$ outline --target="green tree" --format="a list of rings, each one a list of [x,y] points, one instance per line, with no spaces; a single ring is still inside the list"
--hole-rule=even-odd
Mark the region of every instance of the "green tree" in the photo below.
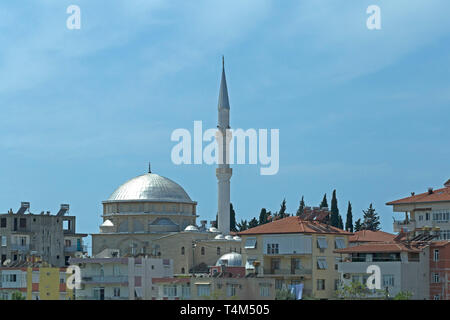
[[[377,231],[380,230],[380,224],[379,217],[372,205],[372,202],[367,210],[363,210],[364,215],[363,218],[362,229],[365,230]]]
[[[288,290],[278,289],[280,290],[276,290],[275,296],[275,300],[295,300],[295,295]]]
[[[257,227],[258,225],[258,221],[255,217],[248,223],[248,227],[249,229],[252,228]]]
[[[280,212],[279,210],[278,215],[279,219],[281,219],[286,217],[289,215],[286,212],[286,199],[283,199],[283,200],[280,206]]]
[[[341,215],[338,215],[338,224],[337,228],[338,228],[343,230],[344,226],[343,225],[343,221]]]
[[[401,291],[395,296],[394,296],[393,300],[410,300],[413,295],[411,292],[405,291]]]
[[[22,292],[16,291],[18,292],[13,292],[11,296],[11,300],[23,300],[27,299],[20,293]]]
[[[333,190],[331,204],[331,211],[330,224],[335,227],[339,227],[339,217],[340,219],[339,211],[337,203],[336,190]]]
[[[328,204],[327,200],[326,193],[325,193],[322,201],[320,205],[320,208],[328,208]]]
[[[362,228],[361,219],[359,219],[355,221],[354,232],[357,232],[362,230]]]
[[[349,200],[348,205],[345,229],[350,232],[353,232],[353,223],[352,210],[352,206]]]
[[[268,217],[269,215],[265,208],[262,208],[259,216],[259,225],[262,225],[268,222]]]
[[[241,232],[247,230],[249,228],[247,220],[245,220],[241,219],[241,222],[237,224],[237,226],[239,230],[239,232]]]
[[[299,207],[296,213],[296,216],[299,216],[303,214],[304,212],[305,204],[304,200],[304,196],[302,196],[299,206]]]
[[[336,291],[338,297],[342,299],[349,300],[356,300],[365,298],[370,292],[370,291],[365,285],[360,282],[351,282],[350,285],[344,285]]]
[[[232,203],[230,203],[230,230],[235,232],[237,231],[236,224],[236,214],[233,207]]]

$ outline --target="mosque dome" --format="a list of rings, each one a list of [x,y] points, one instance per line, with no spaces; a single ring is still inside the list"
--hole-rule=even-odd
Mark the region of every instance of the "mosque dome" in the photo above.
[[[239,236],[235,236],[234,235],[233,240],[237,241],[241,241],[241,238]]]
[[[227,253],[220,257],[216,264],[216,266],[224,265],[232,267],[237,267],[242,266],[242,258],[241,254],[233,252],[231,253]]]
[[[112,220],[105,220],[101,225],[101,227],[112,227],[115,225],[110,221]]]
[[[199,230],[196,226],[192,225],[187,226],[184,230],[185,231],[191,231],[189,232],[195,231],[199,231]]]
[[[218,240],[222,240],[225,239],[223,235],[222,234],[218,234],[217,237],[216,235],[214,239]]]
[[[226,235],[225,238],[227,240],[233,240],[233,237],[230,235]]]
[[[113,192],[106,202],[127,201],[146,201],[167,202],[194,203],[184,189],[177,183],[165,177],[152,173],[147,173],[131,179],[120,186]]]
[[[209,232],[213,233],[217,233],[220,232],[217,228],[213,227],[212,226],[209,230]]]

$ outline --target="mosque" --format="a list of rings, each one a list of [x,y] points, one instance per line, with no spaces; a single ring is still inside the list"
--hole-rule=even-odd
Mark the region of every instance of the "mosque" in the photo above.
[[[196,221],[198,217],[196,209],[197,204],[180,185],[170,179],[152,172],[149,165],[148,173],[133,178],[118,187],[103,204],[103,222],[100,227],[100,232],[92,235],[92,254],[96,257],[109,250],[115,250],[119,256],[126,256],[142,254],[151,257],[158,257],[174,260],[174,274],[183,274],[207,271],[208,266],[214,265],[219,261],[238,266],[242,264],[241,253],[241,239],[237,236],[230,235],[230,179],[233,171],[228,164],[219,164],[216,170],[216,175],[218,182],[218,229],[212,226],[207,228],[207,221],[201,220],[199,227]],[[218,129],[223,135],[229,127],[229,114],[230,110],[224,64],[223,63],[218,105]],[[230,142],[226,139],[222,140],[223,159],[228,159],[226,144]],[[226,259],[232,255],[233,259]]]

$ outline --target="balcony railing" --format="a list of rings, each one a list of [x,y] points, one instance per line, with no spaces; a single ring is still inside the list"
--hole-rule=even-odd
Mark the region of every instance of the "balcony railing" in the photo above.
[[[84,276],[83,278],[82,276],[82,281],[86,284],[93,283],[114,284],[123,283],[127,283],[128,281],[128,276]]]
[[[264,274],[267,275],[305,275],[312,274],[312,269],[303,268],[295,269],[281,269],[265,268],[264,270]]]
[[[27,245],[17,244],[11,244],[10,247],[11,250],[24,251],[22,252],[29,251],[30,249],[30,245],[26,244]]]
[[[87,246],[85,245],[75,245],[73,246],[66,246],[64,247],[64,251],[69,253],[72,252],[87,252]]]

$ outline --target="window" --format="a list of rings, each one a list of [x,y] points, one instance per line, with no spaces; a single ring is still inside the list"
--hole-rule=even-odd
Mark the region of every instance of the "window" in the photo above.
[[[71,240],[67,239],[65,241],[65,246],[67,247],[71,247]]]
[[[291,260],[291,264],[292,268],[298,270],[302,268],[301,261],[299,258],[294,258]]]
[[[237,285],[235,284],[228,284],[227,287],[227,295],[228,297],[232,297],[236,296],[236,289]]]
[[[190,286],[188,285],[183,285],[182,288],[182,297],[185,298],[190,298]]]
[[[341,249],[345,248],[345,243],[344,239],[340,238],[336,238],[335,241],[335,249]]]
[[[440,300],[440,295],[434,295],[434,300]]]
[[[327,242],[325,237],[321,237],[317,239],[317,247],[321,249],[325,249],[329,246],[327,246]]]
[[[395,284],[394,279],[394,275],[392,274],[384,274],[383,277],[383,287],[393,287]]]
[[[419,221],[423,221],[423,215],[419,215]]]
[[[440,250],[436,249],[434,251],[434,261],[439,261],[439,251]]]
[[[19,223],[19,227],[22,228],[26,228],[26,218],[20,218]]]
[[[256,238],[247,238],[245,243],[245,247],[243,248],[248,249],[256,249]]]
[[[205,255],[205,247],[201,247],[201,255]]]
[[[340,281],[339,279],[335,279],[334,282],[334,290],[338,290],[340,285]]]
[[[220,256],[221,251],[220,247],[217,247],[217,255]]]
[[[317,258],[317,268],[323,270],[323,269],[327,269],[328,267],[326,260],[326,258]]]
[[[278,254],[279,252],[279,244],[275,243],[277,244],[267,244],[267,254]]]
[[[438,273],[434,273],[433,276],[433,283],[440,283],[440,277]]]
[[[164,296],[169,297],[176,297],[177,295],[177,287],[174,285],[164,285],[163,290],[164,288]]]
[[[185,253],[185,247],[181,247],[181,255],[184,255]]]
[[[210,285],[208,284],[201,284],[197,285],[197,294],[199,297],[206,296],[210,296]]]
[[[120,287],[117,287],[113,288],[113,296],[116,297],[120,297]]]
[[[260,286],[260,296],[265,297],[271,296],[270,295],[270,285],[265,283],[261,283]]]
[[[2,228],[6,228],[7,226],[7,219],[5,218],[1,218],[0,227]]]
[[[325,290],[325,280],[323,279],[317,279],[317,290]]]
[[[185,269],[183,266],[181,269],[181,274],[185,274]]]
[[[430,218],[430,214],[428,213],[425,214],[425,219],[428,221]]]
[[[2,247],[6,247],[7,245],[7,236],[1,236],[1,245]]]

